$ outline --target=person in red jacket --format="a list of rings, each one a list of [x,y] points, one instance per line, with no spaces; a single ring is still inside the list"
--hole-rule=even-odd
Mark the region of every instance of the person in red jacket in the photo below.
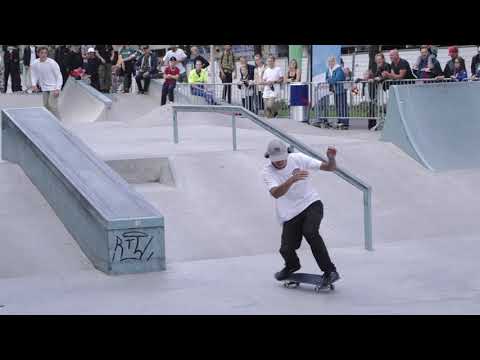
[[[164,71],[164,83],[162,89],[161,106],[165,105],[167,98],[167,93],[170,102],[174,102],[174,89],[176,85],[177,79],[178,81],[180,75],[180,71],[176,65],[176,58],[172,56],[169,60],[169,65]]]

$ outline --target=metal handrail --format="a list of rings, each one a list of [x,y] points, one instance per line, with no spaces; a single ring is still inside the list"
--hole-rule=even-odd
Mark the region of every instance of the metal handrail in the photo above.
[[[300,151],[318,160],[326,162],[325,158],[310,147],[294,137],[284,132],[275,126],[268,123],[260,118],[252,112],[240,106],[208,105],[173,105],[173,129],[174,143],[178,144],[179,140],[178,127],[177,112],[218,112],[223,113],[227,112],[232,114],[232,136],[233,150],[237,151],[236,120],[236,114],[241,113],[256,124],[284,141]],[[359,189],[363,192],[364,216],[364,245],[366,250],[373,251],[372,228],[372,187],[360,179],[344,169],[337,167],[334,173],[345,181]]]

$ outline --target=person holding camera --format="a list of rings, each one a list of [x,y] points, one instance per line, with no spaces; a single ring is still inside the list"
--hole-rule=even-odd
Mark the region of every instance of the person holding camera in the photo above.
[[[332,172],[336,170],[336,151],[335,147],[329,147],[327,151],[328,162],[322,162],[300,153],[294,153],[281,140],[275,139],[268,144],[265,156],[270,162],[265,165],[262,173],[264,181],[271,196],[275,198],[277,218],[282,225],[282,229],[280,253],[285,262],[285,267],[275,274],[275,278],[280,281],[285,279],[301,268],[300,261],[295,251],[300,248],[302,237],[305,237],[311,248],[312,253],[319,267],[324,273],[322,286],[328,286],[340,278],[336,268],[330,258],[323,239],[319,233],[320,224],[323,218],[323,204],[311,181],[310,172],[323,171]]]

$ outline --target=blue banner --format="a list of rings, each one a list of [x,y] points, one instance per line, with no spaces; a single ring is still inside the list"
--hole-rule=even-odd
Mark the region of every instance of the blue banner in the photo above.
[[[328,64],[328,57],[333,56],[337,57],[337,64],[340,64],[341,45],[312,45],[312,82],[324,82]]]

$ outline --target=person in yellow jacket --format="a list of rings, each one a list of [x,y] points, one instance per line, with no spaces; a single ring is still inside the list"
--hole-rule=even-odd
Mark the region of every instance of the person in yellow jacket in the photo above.
[[[214,97],[212,93],[208,92],[204,85],[204,84],[208,83],[208,75],[207,70],[202,68],[203,64],[199,59],[195,63],[195,68],[191,70],[188,76],[188,83],[191,84],[191,95],[197,96],[204,97],[208,104],[215,105]]]

